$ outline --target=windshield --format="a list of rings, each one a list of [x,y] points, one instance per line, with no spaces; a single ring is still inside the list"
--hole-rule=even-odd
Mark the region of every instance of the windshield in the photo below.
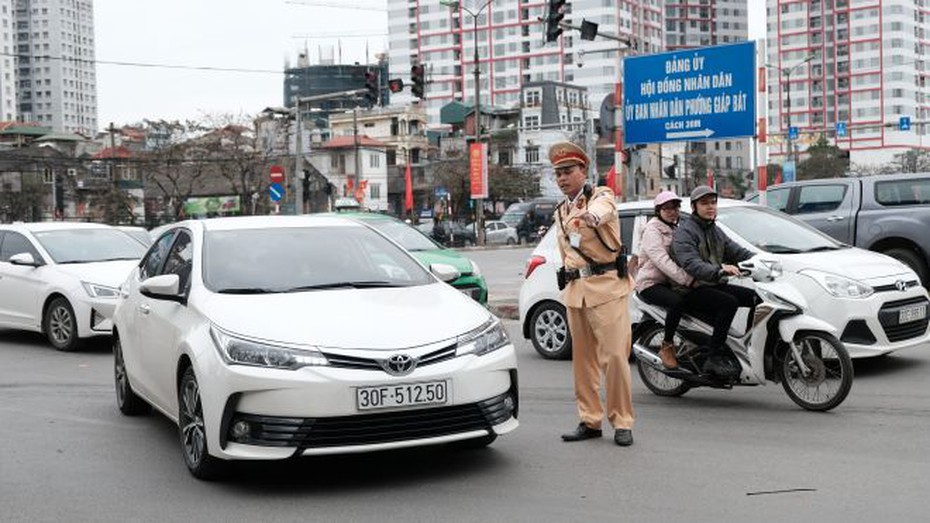
[[[147,252],[145,246],[122,231],[109,228],[88,228],[86,229],[68,229],[34,232],[34,236],[49,254],[55,263],[85,263],[118,260],[138,260]]]
[[[517,226],[526,213],[532,206],[528,203],[521,203],[519,204],[513,204],[506,209],[505,213],[501,216],[500,220],[513,227]]]
[[[205,286],[214,292],[240,294],[295,292],[334,288],[398,287],[428,284],[434,281],[424,269],[404,251],[373,231],[364,227],[322,226],[320,227],[243,229],[205,232],[203,255],[203,272]]]
[[[420,251],[441,249],[442,248],[419,230],[404,223],[392,220],[371,220],[364,222],[373,227],[402,246],[405,249],[412,252]]]
[[[757,206],[740,206],[738,207],[722,207],[718,209],[718,221],[753,246],[766,252],[780,254],[800,253],[840,249],[843,245],[805,223],[777,211]]]

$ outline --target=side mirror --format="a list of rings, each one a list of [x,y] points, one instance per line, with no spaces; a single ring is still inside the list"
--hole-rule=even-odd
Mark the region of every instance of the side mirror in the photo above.
[[[434,263],[429,266],[432,274],[442,281],[448,283],[460,278],[461,274],[456,268],[448,264]]]
[[[154,276],[143,281],[140,286],[140,293],[145,296],[155,299],[161,299],[185,304],[186,298],[180,295],[180,277],[176,274],[165,274],[163,275]]]
[[[14,265],[25,266],[39,267],[41,264],[36,261],[31,253],[23,252],[14,255],[10,257],[9,262]]]

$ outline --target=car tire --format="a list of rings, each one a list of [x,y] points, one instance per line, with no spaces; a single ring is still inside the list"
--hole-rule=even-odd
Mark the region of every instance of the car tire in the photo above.
[[[535,350],[546,359],[561,360],[571,359],[572,344],[568,324],[566,311],[563,305],[556,302],[545,302],[537,307],[531,316],[530,325],[530,337]]]
[[[43,330],[48,340],[54,348],[60,351],[69,352],[77,350],[80,346],[81,341],[78,336],[77,320],[73,308],[65,297],[58,296],[51,301],[45,311],[43,318]]]
[[[150,405],[143,400],[133,392],[125,366],[121,344],[120,337],[114,334],[113,339],[114,367],[114,376],[117,404],[123,415],[130,416],[134,416],[148,413],[151,409]]]
[[[512,246],[516,244],[517,242],[512,238],[508,238],[506,242],[506,243],[508,246]]]
[[[930,274],[928,274],[928,269],[925,263],[917,253],[909,249],[901,248],[892,248],[882,253],[900,261],[916,272],[920,280],[921,285],[925,287],[930,286]]]
[[[223,474],[225,462],[211,455],[208,448],[206,428],[204,423],[202,406],[199,385],[192,367],[187,367],[182,376],[178,389],[178,424],[183,456],[186,465],[191,474],[200,480],[210,480],[217,479]]]

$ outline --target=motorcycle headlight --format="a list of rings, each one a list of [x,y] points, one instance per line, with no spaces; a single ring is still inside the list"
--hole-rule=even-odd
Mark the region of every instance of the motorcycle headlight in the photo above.
[[[461,356],[467,354],[473,354],[479,356],[484,355],[500,348],[508,344],[509,340],[499,320],[493,319],[487,323],[476,329],[460,336],[457,338],[456,356]]]
[[[855,280],[841,276],[816,270],[806,269],[798,272],[815,281],[829,293],[834,296],[843,298],[860,299],[866,298],[874,292],[873,288]]]
[[[119,294],[119,289],[114,287],[88,282],[81,282],[83,287],[90,297],[99,298],[116,298]]]
[[[469,260],[471,265],[471,271],[473,275],[478,276],[481,274],[480,268],[479,267],[477,263],[471,260]]]
[[[234,364],[291,370],[307,366],[327,366],[328,362],[323,354],[313,347],[291,347],[272,344],[265,342],[238,337],[222,330],[215,326],[210,327],[211,336],[222,359],[228,364]]]

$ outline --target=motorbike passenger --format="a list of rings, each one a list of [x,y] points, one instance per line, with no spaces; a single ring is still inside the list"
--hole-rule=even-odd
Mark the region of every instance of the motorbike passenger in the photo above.
[[[645,302],[665,308],[667,312],[664,328],[664,338],[658,355],[666,368],[677,368],[676,349],[674,345],[674,338],[682,313],[681,308],[684,294],[694,282],[694,278],[675,262],[670,255],[673,233],[678,225],[681,200],[673,191],[661,191],[654,200],[655,216],[645,225],[640,243],[640,252],[638,256],[638,269],[635,276],[637,293]]]
[[[716,224],[717,210],[717,193],[709,186],[703,185],[695,188],[690,195],[692,214],[677,227],[673,235],[672,248],[673,257],[686,272],[694,278],[693,289],[683,298],[682,310],[711,322],[714,329],[709,344],[709,353],[702,371],[724,377],[730,376],[734,369],[726,363],[729,359],[725,342],[729,327],[739,307],[750,307],[750,321],[756,297],[751,289],[727,284],[722,282],[727,276],[739,276],[739,269],[735,264],[753,257],[752,252],[740,246],[726,235]]]

